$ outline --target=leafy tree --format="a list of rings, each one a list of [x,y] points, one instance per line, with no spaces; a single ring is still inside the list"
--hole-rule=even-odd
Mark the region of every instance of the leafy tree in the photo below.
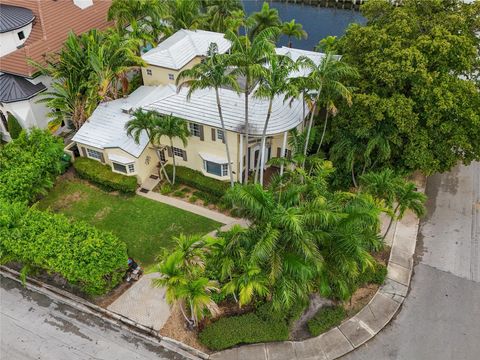
[[[342,107],[333,125],[330,140],[332,146],[346,137],[365,146],[369,140],[379,133],[390,149],[390,154],[377,161],[376,168],[388,166],[401,172],[419,170],[429,174],[448,170],[460,161],[467,163],[480,158],[480,115],[478,111],[480,100],[476,76],[479,72],[478,50],[480,41],[478,37],[480,9],[479,3],[467,4],[457,0],[447,1],[427,0],[423,1],[405,0],[402,7],[394,7],[384,0],[372,0],[363,6],[362,11],[367,20],[367,25],[352,24],[338,42],[337,47],[344,61],[358,69],[361,78],[351,83],[358,88],[358,93],[352,97],[352,108]],[[342,158],[338,158],[336,163],[342,165],[348,153]]]
[[[230,28],[228,24],[231,17],[238,18],[239,11],[243,13],[241,4],[239,0],[207,0],[205,5],[207,18],[206,24],[208,22],[210,31],[223,32]],[[242,18],[244,15],[242,13]]]
[[[306,39],[308,35],[301,24],[295,22],[295,19],[293,19],[289,22],[284,22],[281,27],[281,32],[288,37],[288,47],[292,48],[292,45],[291,38],[294,37],[300,40],[301,39]]]
[[[8,113],[7,118],[7,125],[9,134],[12,139],[17,139],[20,135],[21,131],[23,130],[21,126],[15,116],[14,116],[10,113]]]
[[[183,144],[185,148],[187,146],[189,133],[186,121],[180,118],[176,117],[172,115],[161,115],[154,118],[154,124],[155,130],[154,134],[156,142],[161,143],[161,137],[166,136],[169,140],[172,153],[173,169],[172,180],[172,184],[175,184],[176,164],[175,157],[175,153],[173,147],[173,139],[178,137]]]
[[[280,28],[282,24],[280,17],[278,13],[278,10],[274,8],[270,8],[269,3],[264,2],[260,11],[253,13],[250,17],[252,24],[251,30],[248,31],[250,39],[254,39],[258,35],[264,30],[270,28]]]
[[[189,88],[187,98],[188,100],[194,92],[201,89],[212,88],[215,90],[218,113],[219,115],[222,131],[224,135],[224,140],[231,186],[233,187],[234,183],[231,158],[229,149],[228,136],[225,126],[222,109],[220,95],[220,88],[227,86],[238,92],[240,89],[235,76],[228,72],[228,67],[226,58],[218,55],[218,47],[216,43],[211,43],[208,51],[207,58],[203,61],[190,69],[184,70],[177,76],[177,84],[180,83],[180,87],[187,84]]]
[[[134,111],[131,121],[130,119],[125,125],[125,129],[128,136],[132,137],[137,144],[139,143],[143,133],[149,138],[149,142],[155,149],[160,164],[160,168],[168,182],[171,182],[165,168],[160,156],[160,149],[156,143],[157,130],[156,125],[158,122],[158,113],[151,111],[146,112],[141,109],[138,109]]]

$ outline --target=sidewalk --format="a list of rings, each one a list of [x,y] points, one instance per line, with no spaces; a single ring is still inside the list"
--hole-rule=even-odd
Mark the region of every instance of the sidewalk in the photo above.
[[[338,358],[355,349],[375,336],[381,329],[387,325],[399,309],[407,295],[413,268],[413,258],[419,225],[419,220],[413,213],[409,212],[390,230],[393,234],[387,241],[387,245],[391,240],[391,253],[387,269],[388,273],[386,281],[379,289],[367,306],[354,316],[336,327],[317,337],[301,341],[290,341],[258,344],[242,346],[212,354],[209,359],[216,360],[329,360]],[[417,184],[420,192],[425,192],[425,178]]]

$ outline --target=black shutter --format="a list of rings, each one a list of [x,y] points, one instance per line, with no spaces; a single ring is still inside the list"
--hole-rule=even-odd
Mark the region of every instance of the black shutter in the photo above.
[[[281,148],[279,147],[277,147],[277,157],[281,157]]]
[[[169,157],[172,157],[172,148],[168,146],[167,147],[167,152]]]
[[[211,130],[212,141],[215,141],[216,139],[216,130],[217,129],[213,128]]]
[[[81,147],[82,155],[85,157],[87,157],[87,152],[85,148],[86,147]]]
[[[203,141],[204,141],[204,129],[203,125],[199,125],[200,135],[200,140]]]
[[[186,161],[187,161],[187,152],[185,150],[181,150],[183,151],[183,160]]]

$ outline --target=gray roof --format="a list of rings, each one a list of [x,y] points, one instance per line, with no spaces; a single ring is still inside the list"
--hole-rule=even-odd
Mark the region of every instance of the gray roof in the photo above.
[[[30,23],[34,20],[35,16],[31,10],[26,8],[15,6],[10,5],[0,4],[0,33],[2,33],[18,29]]]
[[[47,89],[43,83],[34,84],[22,77],[16,75],[6,74],[0,74],[0,102],[8,103],[26,100]]]

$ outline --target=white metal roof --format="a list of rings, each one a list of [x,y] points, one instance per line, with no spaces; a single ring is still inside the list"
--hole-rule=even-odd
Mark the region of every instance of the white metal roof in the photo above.
[[[199,152],[199,156],[204,160],[211,162],[213,162],[219,164],[228,164],[228,162],[227,158],[212,154],[203,152]]]
[[[231,45],[230,41],[225,38],[223,33],[212,32],[201,30],[182,30],[177,31],[177,32],[162,42],[155,48],[141,56],[148,64],[179,70],[185,65],[197,56],[206,56],[210,43],[217,43],[219,53],[225,53],[230,49]]]
[[[148,144],[147,134],[143,133],[140,138],[139,144],[136,144],[134,140],[126,134],[125,128],[125,123],[131,119],[131,115],[126,113],[122,112],[122,108],[126,108],[130,107],[134,109],[153,101],[162,98],[162,94],[170,94],[174,88],[167,85],[162,87],[152,86],[141,86],[125,99],[119,99],[100,104],[95,110],[87,121],[78,131],[75,135],[72,140],[81,144],[101,149],[110,148],[119,148],[135,157],[139,157]]]

